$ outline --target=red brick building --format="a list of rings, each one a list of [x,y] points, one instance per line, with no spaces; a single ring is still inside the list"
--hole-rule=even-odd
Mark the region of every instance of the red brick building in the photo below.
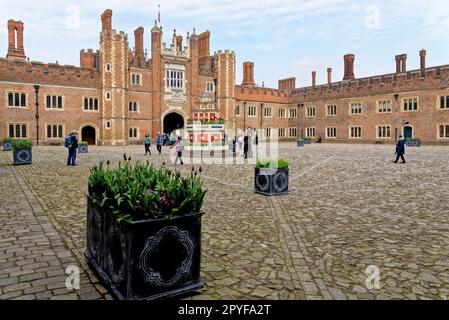
[[[332,70],[328,68],[328,84],[316,85],[316,73],[312,73],[312,87],[296,88],[295,78],[281,79],[277,89],[255,86],[254,63],[244,62],[243,82],[240,86],[235,83],[235,54],[231,51],[219,51],[210,55],[210,32],[196,34],[195,30],[185,38],[174,31],[171,44],[167,46],[162,39],[163,29],[156,24],[151,30],[151,49],[149,54],[144,45],[145,30],[141,27],[134,31],[134,50],[130,49],[127,34],[112,29],[112,10],[106,10],[101,17],[101,31],[98,51],[84,49],[80,53],[80,67],[30,61],[26,58],[24,43],[24,23],[12,20],[8,22],[8,51],[6,59],[0,57],[0,95],[5,96],[0,101],[0,139],[5,137],[38,139],[42,144],[62,144],[65,134],[75,129],[80,131],[82,139],[92,144],[109,145],[123,145],[140,141],[147,132],[154,136],[159,132],[170,132],[184,127],[188,118],[224,117],[228,129],[262,129],[262,137],[293,139],[307,136],[331,142],[394,142],[396,135],[415,136],[428,143],[449,143],[449,66],[426,68],[425,51],[421,52],[421,65],[419,70],[406,71],[406,55],[396,56],[396,72],[388,75],[356,79],[354,71],[355,55],[344,56],[345,72],[343,81],[332,82]]]

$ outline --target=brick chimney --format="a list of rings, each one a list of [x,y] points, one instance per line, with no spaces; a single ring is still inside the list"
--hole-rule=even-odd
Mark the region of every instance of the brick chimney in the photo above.
[[[96,68],[96,62],[98,55],[99,54],[95,52],[91,49],[86,50],[81,50],[80,53],[80,67],[85,68],[92,69]]]
[[[105,31],[110,32],[112,28],[112,10],[108,9],[106,10],[105,10],[101,17],[102,23],[102,30]]]
[[[328,80],[328,85],[331,86],[332,80],[332,68],[328,68],[327,70]]]
[[[316,85],[316,71],[313,71],[312,74],[312,87],[315,87]]]
[[[420,62],[421,76],[423,77],[425,76],[426,60],[426,50],[422,49],[420,52]]]
[[[403,54],[401,58],[402,64],[402,68],[401,72],[406,72],[407,70],[407,54]]]
[[[402,55],[397,55],[395,56],[396,64],[396,73],[401,73],[401,65]]]
[[[255,85],[254,76],[254,63],[252,62],[244,62],[243,65],[243,80],[242,85],[253,86]]]
[[[23,41],[23,37],[24,25],[22,21],[8,20],[8,47],[7,60],[16,60],[25,61],[26,57],[25,57]]]
[[[137,28],[134,33],[135,37],[135,54],[138,59],[143,59],[145,58],[144,47],[144,28],[142,27]]]
[[[354,67],[355,55],[353,54],[348,54],[344,56],[344,61],[345,65],[344,70],[344,76],[343,80],[351,80],[355,79],[354,72]]]

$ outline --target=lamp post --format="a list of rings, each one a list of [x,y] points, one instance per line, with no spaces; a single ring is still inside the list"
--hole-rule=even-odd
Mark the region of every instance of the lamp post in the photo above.
[[[399,105],[398,100],[399,94],[395,94],[394,96],[395,100],[395,108],[396,122],[395,127],[395,142],[399,141],[398,140],[399,121]]]
[[[35,85],[34,88],[35,90],[36,100],[35,104],[36,110],[35,116],[36,120],[36,144],[39,145],[39,107],[39,91],[40,87],[39,85]]]

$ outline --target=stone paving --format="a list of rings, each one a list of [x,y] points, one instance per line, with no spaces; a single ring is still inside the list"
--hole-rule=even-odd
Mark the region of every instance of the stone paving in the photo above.
[[[407,148],[407,165],[392,164],[394,147],[383,145],[311,145],[301,149],[290,143],[282,143],[279,150],[280,155],[290,161],[290,194],[282,197],[264,197],[253,193],[254,165],[203,165],[204,184],[208,191],[204,207],[202,276],[206,285],[202,292],[187,299],[446,299],[449,295],[449,202],[445,195],[449,187],[449,147]],[[0,299],[112,299],[89,269],[84,259],[86,214],[86,180],[90,167],[103,160],[117,164],[125,153],[134,160],[146,160],[141,146],[122,147],[92,147],[88,155],[78,155],[79,167],[65,167],[66,151],[60,147],[34,147],[33,152],[33,165],[12,167],[12,153],[0,152]],[[81,289],[72,291],[65,288],[65,270],[70,264],[81,267]],[[368,289],[365,284],[367,266],[376,265],[380,271],[380,289]],[[157,166],[169,161],[168,149],[161,156],[153,155],[149,160]],[[191,166],[183,166],[182,172],[187,173]]]

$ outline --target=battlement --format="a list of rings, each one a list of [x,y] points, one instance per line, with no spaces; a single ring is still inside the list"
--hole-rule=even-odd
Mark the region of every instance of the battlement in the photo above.
[[[262,102],[279,103],[291,103],[291,95],[287,91],[269,88],[263,87],[254,87],[235,85],[235,100],[254,101]]]
[[[99,80],[100,76],[98,70],[92,69],[81,68],[71,65],[62,65],[51,63],[46,64],[38,61],[27,62],[17,61],[12,61],[4,59],[0,59],[0,81],[7,81],[25,83],[36,84],[59,85],[63,86],[80,87],[99,88],[100,84]]]
[[[315,101],[324,99],[329,100],[335,99],[377,95],[394,94],[398,92],[411,92],[421,90],[441,88],[446,89],[449,85],[449,65],[445,65],[423,69],[418,69],[400,73],[394,73],[367,77],[350,80],[345,80],[329,84],[299,88],[292,92],[293,101]]]

